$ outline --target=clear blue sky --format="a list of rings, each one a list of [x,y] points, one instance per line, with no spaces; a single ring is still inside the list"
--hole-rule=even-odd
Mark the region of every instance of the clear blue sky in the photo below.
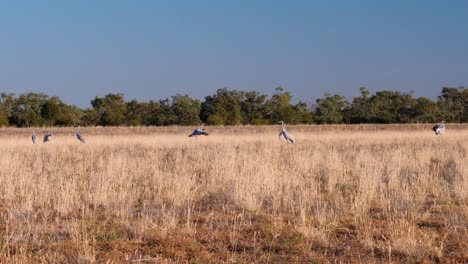
[[[38,1],[0,1],[0,91],[17,93],[40,92],[59,96],[67,103],[89,108],[90,99],[110,93],[124,93],[127,99],[158,100],[178,93],[187,94],[200,99],[225,86],[232,89],[255,90],[272,95],[276,86],[282,86],[294,95],[294,99],[312,102],[326,92],[342,94],[350,98],[359,94],[359,86],[365,86],[373,91],[384,90],[415,91],[415,95],[436,98],[443,86],[468,86],[468,1],[458,0],[443,1],[425,0],[362,1],[312,0],[283,1],[265,0],[220,0],[164,1],[150,0],[126,1],[122,0]]]

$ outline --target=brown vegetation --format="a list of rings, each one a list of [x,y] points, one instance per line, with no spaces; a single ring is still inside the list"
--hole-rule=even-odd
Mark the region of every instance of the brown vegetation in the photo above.
[[[54,136],[50,143],[33,145],[29,137],[31,129],[0,129],[0,262],[120,263],[125,262],[192,263],[247,262],[264,263],[383,262],[457,263],[468,262],[468,156],[468,126],[449,126],[445,135],[437,137],[432,133],[430,125],[390,126],[291,126],[287,129],[296,137],[297,145],[278,141],[279,127],[208,127],[211,136],[195,139],[186,137],[192,129],[184,127],[138,128],[81,128],[81,133],[87,137],[87,144],[81,144],[74,136],[74,129],[52,128]],[[35,129],[38,136],[47,129]]]

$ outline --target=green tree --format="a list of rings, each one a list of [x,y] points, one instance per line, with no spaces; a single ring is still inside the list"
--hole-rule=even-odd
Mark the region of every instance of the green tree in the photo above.
[[[140,110],[142,121],[144,125],[149,126],[147,125],[159,126],[163,125],[163,121],[161,117],[163,110],[160,103],[152,100],[151,99],[148,103],[144,102],[140,104]]]
[[[128,125],[133,126],[139,126],[143,125],[143,111],[144,111],[141,103],[140,103],[135,99],[134,99],[129,102],[126,102],[126,111],[125,115],[126,121],[124,122]]]
[[[244,97],[241,103],[241,112],[243,124],[250,124],[259,125],[268,124],[268,120],[264,117],[263,113],[265,112],[265,105],[267,96],[263,94],[259,94],[258,92],[254,91],[244,92]]]
[[[200,115],[201,120],[206,122],[211,125],[237,125],[241,124],[242,119],[241,108],[241,103],[243,96],[243,92],[242,92],[225,88],[217,90],[216,95],[205,97],[205,102],[202,103]]]
[[[371,116],[371,122],[380,123],[409,123],[414,115],[413,111],[416,104],[416,100],[412,96],[411,94],[401,93],[397,91],[380,91],[370,98],[371,104],[370,110]]]
[[[40,126],[44,123],[41,114],[42,105],[49,99],[47,95],[40,93],[27,93],[19,96],[12,107],[11,118],[12,123],[20,127]]]
[[[267,113],[270,117],[270,123],[274,124],[282,120],[287,123],[296,123],[296,113],[293,106],[291,104],[292,95],[288,92],[284,92],[284,90],[281,86],[274,89],[276,92],[266,104],[266,108],[268,109]]]
[[[94,110],[96,111],[98,118],[97,124],[104,126],[116,126],[123,125],[125,122],[126,105],[125,103],[123,94],[108,94],[103,97],[95,97],[95,99],[91,100],[91,104]]]
[[[99,116],[97,111],[96,110],[92,108],[88,108],[83,111],[83,115],[80,121],[80,124],[84,126],[94,126],[98,125],[99,120]]]
[[[450,122],[462,122],[462,121],[466,115],[466,107],[468,107],[468,99],[466,89],[462,86],[458,88],[443,87],[441,94],[438,98],[438,103],[441,115],[444,120]]]
[[[418,123],[428,123],[428,122],[432,123],[437,121],[437,114],[439,110],[438,106],[435,102],[430,99],[426,97],[421,97],[416,99],[416,103],[414,109],[414,115],[412,120]]]
[[[206,121],[207,124],[212,125],[225,125],[225,119],[221,114],[217,113],[214,113],[209,115]]]
[[[193,99],[190,96],[177,94],[177,95],[172,97],[172,111],[175,116],[175,123],[179,125],[195,125],[200,124],[201,121],[199,116],[201,108],[201,103],[199,100]]]
[[[310,112],[310,107],[304,102],[300,101],[294,106],[295,114],[296,112],[295,122],[293,123],[310,124],[314,123],[315,119],[315,115],[311,110]]]
[[[167,98],[163,100],[159,100],[159,103],[162,111],[160,115],[160,119],[162,120],[162,125],[171,125],[176,124],[176,116],[173,110],[171,102],[168,98]]]
[[[468,122],[468,89],[464,88],[463,89],[463,93],[462,95],[464,104],[464,108],[462,116],[461,122]]]
[[[325,93],[324,98],[320,98],[316,100],[315,112],[317,119],[318,123],[336,124],[344,122],[344,113],[349,105],[345,97],[340,95],[332,95],[328,93]]]
[[[68,105],[62,102],[59,102],[60,113],[57,119],[56,120],[55,124],[59,126],[72,126],[83,125],[80,120],[82,119],[84,115],[84,111],[78,107],[74,105]]]
[[[15,103],[15,95],[12,93],[9,94],[5,93],[1,93],[0,96],[0,127],[5,127],[10,125],[10,123],[9,119],[11,115],[13,107]]]
[[[60,116],[61,113],[59,105],[59,101],[58,97],[53,97],[44,102],[40,110],[41,116],[45,123],[50,126],[54,126],[56,121]]]
[[[370,96],[370,91],[364,87],[360,88],[361,95],[358,97],[354,98],[352,103],[349,108],[350,123],[366,123],[370,121],[371,117],[371,104],[369,94]]]

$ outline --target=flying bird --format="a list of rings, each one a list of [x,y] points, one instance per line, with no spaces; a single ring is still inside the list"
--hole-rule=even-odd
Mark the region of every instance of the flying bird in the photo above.
[[[445,129],[445,123],[443,120],[442,123],[440,123],[436,124],[433,128],[433,132],[434,131],[436,135],[442,135],[445,131],[446,127]]]
[[[85,143],[85,138],[84,136],[80,134],[79,129],[79,125],[78,128],[76,130],[76,135],[77,139],[83,143]]]
[[[196,129],[189,135],[187,136],[190,137],[194,137],[192,136],[196,137],[200,135],[204,135],[207,136],[210,134],[208,133],[207,133],[203,127],[204,127],[204,126],[203,122],[200,127]]]
[[[32,137],[32,141],[35,145],[36,141],[36,135],[34,130],[33,129]]]
[[[52,136],[51,132],[47,132],[49,133],[46,133],[43,139],[43,143],[45,143],[49,141],[50,141],[50,140]]]
[[[282,129],[280,133],[279,134],[279,139],[281,140],[282,135],[286,140],[292,142],[290,143],[294,143],[295,142],[293,136],[285,129],[285,125],[283,121],[279,121],[281,122],[278,122],[278,124],[281,124]]]

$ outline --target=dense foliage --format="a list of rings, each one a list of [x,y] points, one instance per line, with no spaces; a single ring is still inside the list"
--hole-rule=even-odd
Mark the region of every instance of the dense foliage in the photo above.
[[[379,91],[373,94],[368,89],[361,87],[359,96],[350,101],[340,95],[326,94],[311,104],[301,101],[293,105],[291,94],[278,87],[274,95],[270,96],[253,91],[242,91],[223,88],[201,101],[186,95],[177,94],[170,99],[163,99],[158,101],[140,102],[136,100],[126,101],[123,94],[110,94],[91,100],[91,108],[83,109],[65,103],[55,96],[51,97],[41,93],[29,93],[18,95],[1,92],[0,101],[0,127],[11,126],[21,127],[40,126],[73,126],[77,125],[130,126],[196,125],[202,122],[212,125],[256,125],[273,124],[281,120],[291,124],[312,124],[397,123],[430,123],[442,120],[449,122],[468,122],[468,89],[463,87],[455,88],[443,87],[437,102],[425,97],[414,98],[412,93],[403,93],[396,91]]]

